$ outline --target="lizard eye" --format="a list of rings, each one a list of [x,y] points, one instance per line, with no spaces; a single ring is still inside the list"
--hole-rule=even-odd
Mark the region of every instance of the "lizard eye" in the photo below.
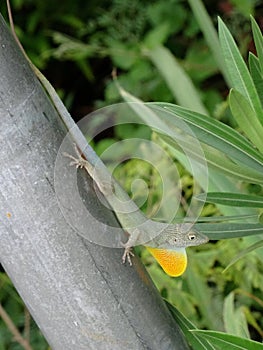
[[[189,240],[191,240],[191,241],[196,239],[196,235],[192,233],[188,235]]]

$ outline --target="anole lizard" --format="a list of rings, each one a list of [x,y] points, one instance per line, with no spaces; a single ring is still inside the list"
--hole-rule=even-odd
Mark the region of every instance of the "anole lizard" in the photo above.
[[[118,183],[111,175],[106,167],[90,146],[86,142],[84,137],[74,123],[66,108],[60,99],[55,90],[42,73],[35,67],[26,54],[19,40],[16,35],[14,28],[9,0],[7,0],[8,11],[11,29],[14,37],[29,63],[32,69],[49,96],[59,115],[66,125],[72,136],[78,144],[78,149],[76,146],[77,157],[67,154],[65,155],[72,159],[71,165],[75,165],[78,168],[84,168],[93,179],[104,196],[114,211],[121,225],[129,233],[129,240],[123,245],[125,249],[122,259],[123,263],[127,259],[131,266],[132,246],[141,244],[145,246],[156,259],[168,275],[173,276],[179,276],[185,271],[187,264],[187,257],[185,248],[189,246],[196,246],[207,242],[209,238],[192,228],[191,224],[167,224],[154,221],[146,218],[140,210]],[[77,150],[81,149],[81,153]],[[85,158],[81,155],[84,154]]]
[[[130,255],[134,256],[130,249],[135,245],[143,244],[155,258],[167,274],[174,277],[179,276],[185,271],[187,264],[187,257],[185,248],[189,246],[196,246],[207,242],[209,238],[192,228],[192,224],[170,224],[157,222],[146,218],[140,210],[118,183],[111,175],[104,164],[99,157],[95,158],[91,156],[84,159],[76,146],[77,158],[65,152],[64,155],[72,160],[70,164],[79,168],[84,168],[93,179],[111,207],[113,208],[117,218],[121,225],[129,234],[129,239],[123,246],[125,249],[122,259],[124,264],[126,260],[132,265]]]

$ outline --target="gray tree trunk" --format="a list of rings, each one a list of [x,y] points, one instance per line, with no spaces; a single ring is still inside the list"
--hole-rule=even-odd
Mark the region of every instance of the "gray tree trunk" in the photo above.
[[[121,264],[121,250],[106,248],[90,243],[77,234],[68,224],[59,209],[54,188],[54,164],[59,147],[67,131],[13,39],[1,16],[0,17],[0,144],[0,214],[0,254],[1,262],[46,338],[52,349],[74,350],[91,349],[188,349],[180,330],[174,321],[157,291],[139,260],[135,259],[133,268]],[[98,216],[109,216],[109,220],[116,220],[107,212],[102,211],[91,192],[82,191],[90,206],[94,206]],[[99,221],[91,218],[87,230],[93,230],[99,235],[104,228]]]

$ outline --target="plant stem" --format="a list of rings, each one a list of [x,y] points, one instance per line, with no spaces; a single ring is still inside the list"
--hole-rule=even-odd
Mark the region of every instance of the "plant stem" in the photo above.
[[[9,316],[4,309],[0,303],[0,315],[8,328],[13,335],[15,340],[26,350],[33,350],[28,341],[24,339],[15,325]]]

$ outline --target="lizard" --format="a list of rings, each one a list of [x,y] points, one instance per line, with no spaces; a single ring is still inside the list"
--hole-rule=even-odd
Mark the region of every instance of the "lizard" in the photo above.
[[[9,0],[7,0],[7,5],[11,30],[14,38],[23,53],[34,73],[47,93],[58,114],[66,125],[78,145],[75,147],[77,155],[75,157],[67,153],[63,155],[71,159],[70,165],[74,165],[78,168],[84,168],[93,179],[115,213],[120,225],[128,232],[129,236],[128,241],[123,244],[124,250],[122,258],[123,263],[127,262],[132,265],[131,257],[133,256],[132,247],[141,244],[151,253],[166,273],[173,277],[180,276],[185,270],[187,266],[187,260],[186,247],[199,245],[208,242],[208,237],[197,231],[192,224],[183,223],[179,224],[169,224],[159,222],[146,218],[142,212],[118,183],[111,175],[107,168],[91,147],[86,141],[84,137],[73,121],[66,108],[53,87],[46,78],[31,61],[25,52],[15,32]]]
[[[104,164],[99,157],[96,158],[88,156],[86,160],[81,154],[76,145],[75,146],[76,156],[66,153],[63,155],[71,159],[70,165],[79,168],[84,168],[88,174],[92,177],[98,188],[112,208],[118,220],[122,227],[129,235],[128,241],[122,245],[124,248],[122,259],[123,264],[127,260],[132,266],[131,256],[134,256],[131,248],[136,245],[143,245],[153,256],[162,268],[169,276],[176,277],[182,275],[187,266],[187,260],[186,247],[199,245],[207,242],[208,238],[204,235],[192,227],[194,225],[188,223],[176,224],[161,223],[147,218],[141,211],[119,184],[111,175]]]

